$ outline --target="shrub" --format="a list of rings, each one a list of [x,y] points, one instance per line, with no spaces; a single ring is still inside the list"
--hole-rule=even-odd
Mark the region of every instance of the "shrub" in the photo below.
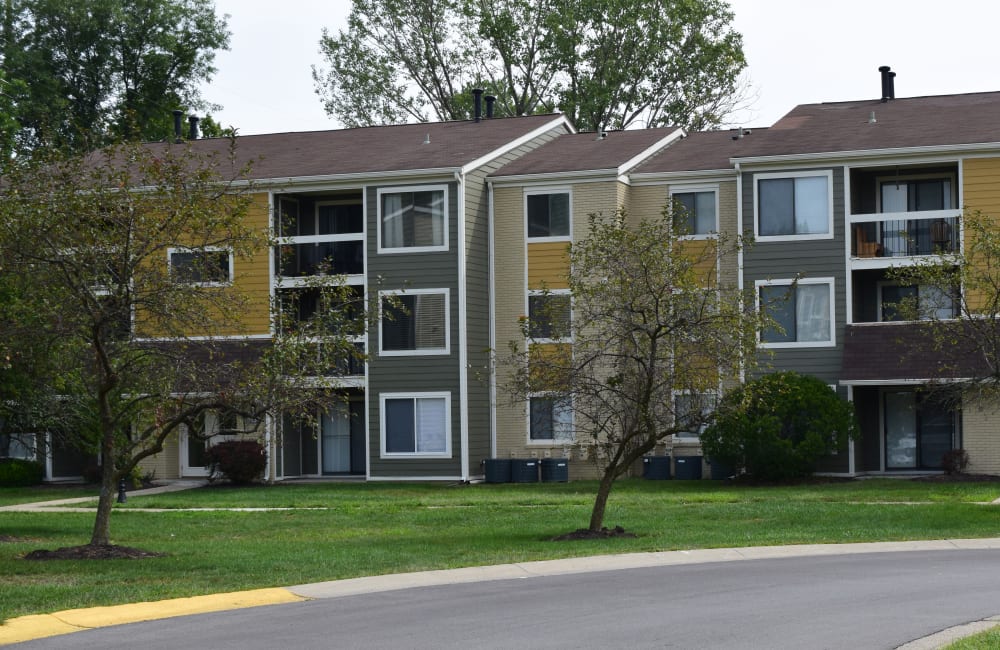
[[[942,457],[942,465],[945,472],[950,475],[955,475],[964,473],[968,466],[969,462],[969,458],[965,449],[955,449],[944,453]]]
[[[207,450],[207,457],[210,470],[209,480],[213,481],[218,478],[223,477],[235,484],[241,485],[250,483],[261,477],[266,466],[267,455],[264,446],[257,441],[249,440],[233,440],[215,444]]]
[[[819,379],[790,372],[778,372],[761,377],[727,393],[716,411],[713,423],[701,436],[702,449],[713,460],[741,469],[755,478],[767,480],[785,480],[807,476],[813,472],[817,461],[823,456],[842,447],[848,439],[858,434],[851,404],[839,398],[833,390]]]
[[[43,464],[37,461],[12,458],[2,458],[0,462],[0,487],[24,487],[36,485],[42,483],[44,475]]]

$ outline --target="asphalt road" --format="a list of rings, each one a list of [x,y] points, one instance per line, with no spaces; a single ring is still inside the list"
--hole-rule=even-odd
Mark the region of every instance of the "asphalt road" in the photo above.
[[[861,554],[668,566],[408,589],[200,615],[98,629],[11,646],[21,648],[265,649],[332,648],[530,648],[588,648],[865,649],[892,648],[942,629],[1000,613],[1000,552],[960,550]]]

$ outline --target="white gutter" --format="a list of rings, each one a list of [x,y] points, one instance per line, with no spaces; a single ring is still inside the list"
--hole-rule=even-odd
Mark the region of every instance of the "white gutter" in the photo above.
[[[961,145],[936,145],[932,146],[826,152],[731,158],[730,161],[734,163],[738,161],[744,164],[772,164],[805,161],[815,161],[838,160],[853,158],[861,160],[890,157],[912,157],[916,155],[941,155],[950,153],[973,152],[977,151],[992,152],[1000,151],[1000,143],[974,143]]]
[[[648,172],[632,174],[630,176],[632,185],[635,186],[656,184],[660,184],[664,182],[683,181],[693,179],[723,179],[728,177],[731,178],[734,173],[733,168],[723,168],[725,169],[705,170],[699,170],[668,172]]]

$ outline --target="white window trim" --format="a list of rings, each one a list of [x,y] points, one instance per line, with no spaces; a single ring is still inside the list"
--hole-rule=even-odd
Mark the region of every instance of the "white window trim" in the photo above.
[[[753,221],[755,240],[759,242],[775,242],[834,239],[833,182],[833,170],[814,170],[810,171],[760,173],[754,174]],[[828,229],[827,233],[782,235],[760,235],[760,227],[759,204],[760,200],[759,181],[772,179],[795,178],[802,178],[805,177],[825,177],[827,181],[827,191]]]
[[[451,393],[444,391],[439,392],[415,392],[379,393],[380,448],[380,458],[384,459],[403,458],[433,458],[448,459],[452,458],[452,426]],[[441,399],[445,400],[445,452],[395,452],[391,453],[386,451],[386,400],[391,399]]]
[[[942,210],[952,211],[956,210],[958,189],[956,175],[951,172],[944,172],[940,173],[922,173],[912,174],[876,176],[875,180],[876,184],[876,214],[901,214],[899,213],[887,213],[883,212],[882,200],[882,193],[881,189],[883,184],[896,182],[905,183],[910,181],[931,180],[949,180],[951,184],[948,200],[954,207],[948,208]],[[902,214],[915,214],[929,211],[918,211],[910,212],[908,211]]]
[[[524,217],[523,221],[524,235],[527,242],[531,243],[564,242],[572,241],[573,235],[573,197],[572,188],[567,186],[561,186],[557,187],[549,187],[533,189],[524,191],[522,200]],[[569,231],[567,235],[539,237],[532,237],[528,235],[528,197],[535,195],[548,195],[551,194],[568,194]]]
[[[378,254],[398,254],[432,252],[443,252],[449,250],[450,230],[449,215],[450,203],[448,185],[444,184],[437,185],[426,185],[387,187],[377,189],[376,207],[377,215],[376,223],[377,249]],[[444,244],[438,246],[384,247],[382,239],[382,218],[382,195],[388,194],[423,192],[438,191],[443,192],[444,203],[443,208],[443,221],[442,225]]]
[[[818,277],[816,278],[761,280],[755,281],[755,304],[758,312],[761,308],[760,299],[760,288],[764,286],[773,286],[812,285],[825,284],[829,286],[829,312],[830,316],[828,341],[784,342],[762,342],[761,337],[761,332],[757,332],[758,345],[762,348],[771,349],[794,348],[819,348],[836,347],[835,277]]]
[[[533,447],[556,447],[576,444],[576,433],[575,418],[576,412],[573,402],[572,397],[563,396],[556,392],[549,391],[545,392],[537,392],[529,394],[528,398],[525,402],[526,411],[525,420],[526,427],[525,432],[527,445]],[[572,437],[569,439],[533,439],[531,436],[531,411],[530,400],[534,398],[553,398],[557,399],[562,398],[569,401],[569,405],[571,418],[570,422]]]
[[[530,296],[557,295],[565,295],[570,297],[570,319],[569,323],[570,329],[568,335],[563,338],[554,339],[550,338],[534,338],[529,336],[528,339],[531,344],[573,343],[573,333],[572,326],[574,314],[573,313],[573,301],[570,289],[553,289],[551,290],[529,290],[525,299],[525,309],[524,313],[528,315],[530,320]]]
[[[685,185],[671,186],[668,193],[669,205],[673,207],[673,198],[675,194],[700,193],[710,192],[714,194],[715,200],[715,224],[713,229],[709,233],[701,234],[692,234],[679,237],[680,240],[706,240],[717,239],[720,231],[720,212],[719,184],[713,184],[711,185]]]
[[[184,282],[178,284],[183,284],[196,287],[227,287],[232,286],[235,280],[234,259],[234,254],[232,249],[219,246],[191,247],[179,247],[168,247],[167,252],[168,273],[173,273],[172,258],[175,253],[213,253],[222,252],[227,254],[228,260],[228,273],[229,279],[224,282]]]
[[[451,328],[450,311],[450,288],[431,288],[425,289],[390,290],[379,291],[378,298],[379,315],[378,320],[379,348],[379,356],[383,357],[406,356],[446,356],[450,354],[450,332]],[[429,294],[444,294],[444,311],[445,343],[443,348],[433,348],[417,350],[391,350],[387,351],[382,348],[384,339],[382,330],[383,316],[382,312],[384,296],[397,295],[405,296],[412,295],[426,295]]]

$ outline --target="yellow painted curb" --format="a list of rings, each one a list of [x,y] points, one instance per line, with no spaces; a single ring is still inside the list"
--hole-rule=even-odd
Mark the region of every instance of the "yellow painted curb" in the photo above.
[[[271,588],[138,603],[68,610],[40,615],[31,615],[10,619],[0,627],[0,645],[65,634],[81,630],[188,615],[302,601],[307,599],[282,588]]]

